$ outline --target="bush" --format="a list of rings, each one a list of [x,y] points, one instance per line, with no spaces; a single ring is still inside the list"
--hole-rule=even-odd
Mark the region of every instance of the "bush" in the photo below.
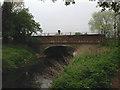
[[[69,66],[65,67],[65,68],[60,77],[52,82],[52,84],[51,88],[65,88],[63,89],[68,88],[108,88],[110,85],[110,77],[114,76],[115,73],[117,69],[120,64],[119,58],[120,58],[118,55],[119,51],[118,53],[118,48],[115,48],[110,50],[105,53],[87,53],[82,56],[79,56],[74,59]]]
[[[118,47],[119,45],[119,43],[120,41],[116,40],[107,40],[105,44],[105,42],[100,44],[99,46],[102,46],[100,47],[104,46],[112,48],[114,47]]]
[[[41,38],[39,37],[33,37],[29,38],[29,41],[27,43],[27,45],[31,47],[32,49],[33,47],[35,51],[39,52],[39,50],[41,43]]]
[[[3,70],[5,70],[17,68],[19,67],[29,60],[29,59],[34,57],[34,51],[30,48],[26,47],[28,46],[22,45],[3,45],[2,50],[2,61],[3,65],[1,66],[3,66]]]

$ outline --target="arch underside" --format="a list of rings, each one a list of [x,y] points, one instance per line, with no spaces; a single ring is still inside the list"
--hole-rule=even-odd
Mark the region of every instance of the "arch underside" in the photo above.
[[[44,55],[48,56],[49,57],[54,57],[52,56],[56,57],[60,57],[72,55],[75,49],[76,48],[70,47],[72,46],[68,46],[62,45],[64,46],[55,46],[47,47],[44,51]]]

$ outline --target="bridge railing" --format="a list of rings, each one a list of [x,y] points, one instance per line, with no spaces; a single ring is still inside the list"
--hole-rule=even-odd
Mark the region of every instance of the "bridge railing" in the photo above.
[[[56,36],[69,35],[87,35],[94,34],[98,34],[100,33],[87,32],[61,32],[59,35],[56,31],[56,33],[42,33],[32,35],[34,36]]]

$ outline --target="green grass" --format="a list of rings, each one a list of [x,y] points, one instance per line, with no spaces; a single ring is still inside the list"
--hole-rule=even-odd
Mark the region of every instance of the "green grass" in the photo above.
[[[118,48],[113,47],[115,48],[109,49],[109,50],[105,52],[89,53],[89,52],[84,54],[84,55],[76,57],[71,63],[71,64],[65,67],[64,70],[59,78],[54,80],[52,83],[52,86],[49,88],[60,88],[64,89],[69,88],[109,88],[111,83],[110,81],[110,77],[113,77],[118,67],[119,65],[120,67],[120,62],[118,54]]]
[[[13,69],[18,68],[21,66],[31,58],[33,58],[35,54],[33,50],[30,48],[24,45],[3,45],[2,48],[2,64],[3,70],[8,70],[9,68],[9,70]]]

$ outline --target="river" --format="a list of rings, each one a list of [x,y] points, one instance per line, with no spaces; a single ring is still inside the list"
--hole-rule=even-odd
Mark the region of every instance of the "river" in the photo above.
[[[78,49],[72,52],[73,55],[69,54],[65,54],[68,56],[62,56],[63,54],[60,55],[60,57],[56,57],[57,55],[52,56],[52,57],[48,55],[48,56],[45,57],[35,58],[31,60],[30,61],[30,62],[23,67],[20,68],[12,71],[5,72],[4,71],[2,76],[3,76],[2,80],[3,84],[3,88],[49,88],[51,85],[52,80],[54,80],[54,79],[59,77],[60,76],[62,71],[63,71],[65,66],[69,65],[70,61],[78,54],[80,55],[81,53],[81,55],[87,51],[91,52],[92,51],[96,51],[97,45],[93,45],[83,44],[84,45],[80,45]],[[39,61],[33,65],[29,65],[31,64],[35,62],[35,61]],[[57,50],[56,50],[55,54],[59,51]],[[56,49],[58,48],[53,48]],[[58,49],[61,50],[63,49]],[[64,50],[65,52],[65,49]]]
[[[53,79],[54,78],[58,78],[61,73],[61,72],[64,68],[64,66],[68,65],[70,61],[72,58],[72,56],[69,56],[65,57],[58,58],[54,57],[47,57],[36,59],[38,60],[42,61],[41,62],[29,67],[24,67],[17,69],[13,71],[3,72],[3,88],[49,88]]]

